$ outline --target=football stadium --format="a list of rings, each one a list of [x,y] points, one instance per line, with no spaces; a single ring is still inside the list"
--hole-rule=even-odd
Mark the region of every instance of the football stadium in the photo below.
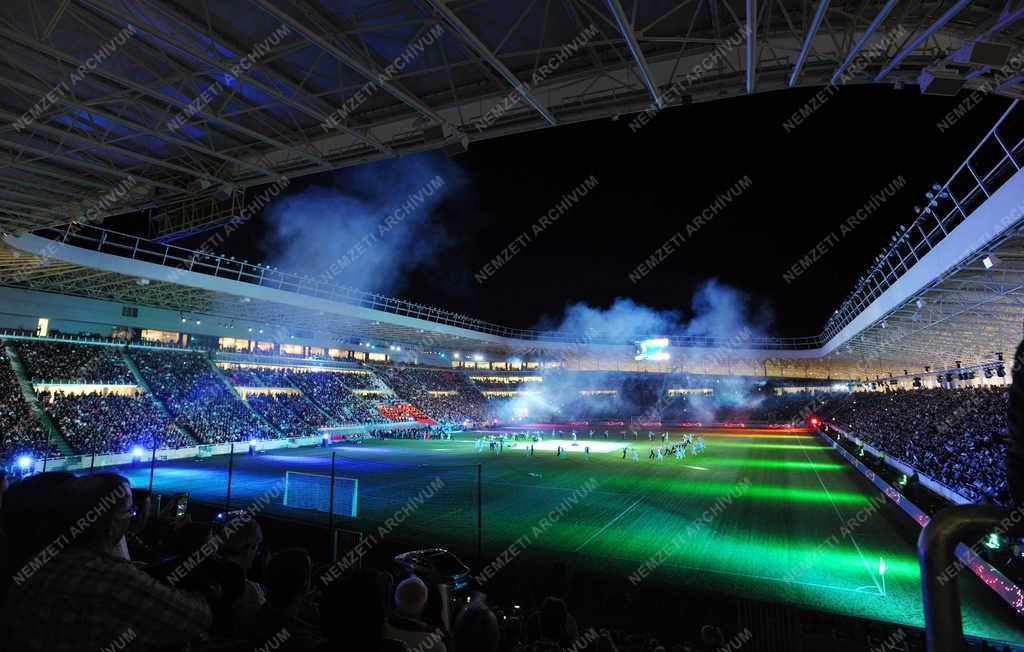
[[[728,651],[945,652],[1024,649],[1024,107],[1024,3],[1016,0],[344,0],[8,0],[0,9],[0,514],[0,650],[354,650],[360,652]]]

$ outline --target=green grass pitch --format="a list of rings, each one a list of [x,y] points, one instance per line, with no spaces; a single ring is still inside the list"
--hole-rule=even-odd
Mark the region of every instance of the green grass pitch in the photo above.
[[[759,431],[704,432],[707,450],[694,458],[649,460],[650,441],[622,441],[614,428],[610,440],[581,438],[563,457],[556,456],[549,437],[528,457],[518,441],[499,454],[472,445],[478,434],[464,432],[451,441],[382,440],[337,447],[337,475],[359,478],[359,523],[367,533],[379,532],[377,524],[399,514],[403,536],[412,533],[425,544],[476,549],[476,463],[483,466],[482,512],[485,566],[493,561],[493,573],[511,556],[534,560],[567,559],[577,568],[644,582],[736,594],[902,624],[924,626],[919,571],[915,553],[916,526],[836,453],[810,433]],[[274,488],[288,471],[329,474],[331,450],[306,448],[270,452],[256,457],[235,456],[232,506],[239,507]],[[1024,642],[1024,629],[1012,611],[968,572],[961,577],[965,631],[971,634],[1011,642]],[[225,461],[215,458],[201,462],[187,461],[159,464],[153,486],[160,491],[191,489],[195,498],[223,499]],[[124,470],[138,487],[148,482],[148,469]],[[622,447],[636,445],[641,459],[622,459]],[[428,488],[434,477],[445,483],[441,489]],[[595,448],[588,458],[582,451],[589,443]],[[612,452],[595,452],[607,445]]]

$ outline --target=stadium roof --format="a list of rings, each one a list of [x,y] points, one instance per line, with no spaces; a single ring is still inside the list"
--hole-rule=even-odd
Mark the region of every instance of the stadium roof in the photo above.
[[[8,232],[148,209],[154,235],[171,237],[226,218],[245,189],[272,181],[442,147],[456,152],[478,140],[544,127],[799,86],[835,84],[924,84],[934,93],[950,83],[1020,98],[1020,69],[1000,69],[1008,53],[1022,45],[1022,10],[1002,1],[904,2],[753,0],[507,2],[470,0],[358,0],[342,3],[266,0],[8,0],[0,10],[0,69],[3,176],[0,180],[0,226]],[[110,198],[110,189],[130,179],[130,188]]]

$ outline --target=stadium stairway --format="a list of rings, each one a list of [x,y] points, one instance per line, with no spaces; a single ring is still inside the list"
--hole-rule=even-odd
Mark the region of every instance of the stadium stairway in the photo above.
[[[286,433],[272,423],[263,415],[256,410],[246,401],[242,397],[212,357],[207,357],[207,361],[214,374],[234,397],[245,405],[246,409],[267,427],[271,432],[275,432],[283,438],[291,436],[290,433]]]
[[[55,447],[58,454],[65,457],[76,454],[66,441],[46,411],[40,404],[31,383],[26,376],[23,363],[17,349],[8,342],[4,344],[5,350],[13,370],[19,383],[19,387],[25,400],[48,433],[48,442]]]
[[[178,423],[174,416],[168,409],[162,400],[152,391],[135,362],[129,354],[127,349],[121,349],[120,353],[126,365],[132,374],[136,383],[153,401],[159,410],[171,423],[178,432],[184,436],[191,446],[200,444],[193,433],[187,428]]]

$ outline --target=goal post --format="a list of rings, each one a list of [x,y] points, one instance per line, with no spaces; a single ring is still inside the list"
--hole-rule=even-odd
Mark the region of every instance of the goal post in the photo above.
[[[283,504],[287,507],[328,512],[343,516],[358,517],[358,500],[359,480],[355,478],[334,477],[333,489],[331,483],[331,476],[292,471],[286,471]],[[333,499],[333,511],[330,507]]]

